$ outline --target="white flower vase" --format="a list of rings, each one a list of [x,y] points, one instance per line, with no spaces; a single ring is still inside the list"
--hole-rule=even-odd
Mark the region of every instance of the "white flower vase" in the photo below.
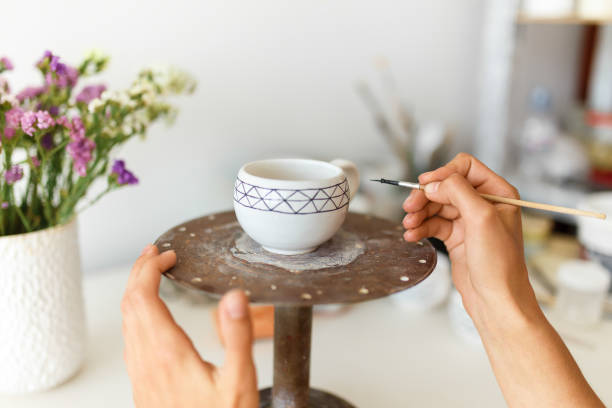
[[[67,224],[31,233],[0,237],[0,309],[2,313],[0,320],[0,393],[23,393],[43,390],[56,386],[71,377],[81,366],[85,353],[86,337],[77,224],[75,220]]]

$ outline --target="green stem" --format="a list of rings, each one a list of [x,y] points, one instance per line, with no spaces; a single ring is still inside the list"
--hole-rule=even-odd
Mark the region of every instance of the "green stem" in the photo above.
[[[49,157],[53,155],[57,152],[64,149],[68,144],[70,140],[66,140],[48,152],[47,153],[47,157]]]
[[[77,209],[77,213],[80,213],[84,211],[93,205],[101,199],[104,195],[108,193],[114,189],[114,186],[113,186],[109,184],[106,189],[98,194],[95,198],[88,202],[85,206],[78,210]]]
[[[46,220],[48,226],[53,226],[53,220],[51,204],[51,197],[44,197],[43,191],[41,191],[41,202],[43,206],[43,214]],[[41,157],[41,163],[39,169],[41,176],[39,180],[41,186],[41,190],[45,190],[42,184],[42,175],[47,161],[47,157],[40,143],[40,139],[36,139],[36,145],[38,152]]]
[[[23,224],[26,230],[26,232],[31,232],[32,230],[30,224],[19,206],[15,206],[15,209]]]

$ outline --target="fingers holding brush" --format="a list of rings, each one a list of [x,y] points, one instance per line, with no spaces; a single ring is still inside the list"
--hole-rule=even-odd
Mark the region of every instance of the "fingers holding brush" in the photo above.
[[[411,191],[411,192],[404,202],[403,205],[403,209],[408,213],[415,213],[420,211],[424,209],[429,202],[428,198],[425,195],[422,191],[416,189]]]
[[[448,240],[453,230],[453,225],[451,221],[438,216],[429,218],[415,228],[406,230],[403,236],[406,241],[413,242],[418,241],[424,238],[434,237],[444,241]]]
[[[415,212],[407,213],[403,220],[403,226],[407,229],[413,229],[419,226],[429,218],[436,216],[450,220],[454,220],[459,217],[459,213],[457,209],[450,205],[445,205],[435,202],[428,202],[422,210]]]

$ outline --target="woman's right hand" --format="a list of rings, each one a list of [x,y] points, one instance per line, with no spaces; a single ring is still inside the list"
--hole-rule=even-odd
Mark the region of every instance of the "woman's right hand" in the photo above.
[[[444,167],[421,175],[418,180],[425,188],[425,192],[414,190],[403,205],[408,214],[404,220],[406,240],[413,241],[432,236],[443,240],[449,252],[454,284],[462,296],[463,303],[479,332],[498,382],[509,406],[604,407],[584,378],[573,358],[558,335],[540,310],[529,282],[523,254],[520,209],[514,206],[489,203],[478,194],[485,193],[518,199],[517,190],[471,155],[460,154]]]
[[[502,178],[472,156],[462,153],[442,168],[420,175],[419,183],[425,186],[425,191],[414,190],[406,200],[403,207],[407,213],[402,224],[407,230],[404,235],[405,240],[414,241],[428,237],[436,237],[445,242],[451,260],[453,280],[456,288],[461,293],[464,305],[473,319],[487,321],[483,313],[495,305],[518,310],[532,312],[534,307],[539,309],[529,282],[524,260],[520,208],[504,204],[490,203],[478,194],[487,193],[512,198],[519,198],[517,190]]]

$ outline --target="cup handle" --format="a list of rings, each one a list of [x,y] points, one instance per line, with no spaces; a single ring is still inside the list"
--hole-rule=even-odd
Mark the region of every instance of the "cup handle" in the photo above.
[[[352,199],[358,190],[360,181],[359,176],[359,172],[356,165],[352,162],[348,160],[342,159],[333,159],[330,163],[341,168],[347,178],[349,186],[350,199]]]

